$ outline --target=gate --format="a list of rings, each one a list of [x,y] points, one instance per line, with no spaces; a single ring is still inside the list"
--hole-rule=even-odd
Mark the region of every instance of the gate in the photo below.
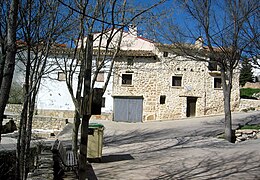
[[[114,118],[113,116],[114,121],[125,122],[142,122],[143,104],[143,97],[141,96],[118,96],[114,97]]]

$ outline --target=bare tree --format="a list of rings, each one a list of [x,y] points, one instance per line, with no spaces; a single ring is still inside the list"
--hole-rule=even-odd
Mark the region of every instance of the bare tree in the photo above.
[[[24,91],[24,98],[19,127],[19,134],[17,142],[17,174],[16,172],[17,179],[26,179],[29,170],[30,146],[32,130],[32,126],[35,104],[36,98],[40,85],[41,79],[48,69],[47,64],[47,60],[50,50],[56,47],[62,35],[72,28],[69,19],[68,19],[71,15],[69,11],[66,13],[61,13],[60,3],[52,0],[48,1],[39,0],[37,1],[28,0],[21,3],[19,11],[21,28],[18,33],[20,38],[21,45],[19,46],[20,50],[17,59],[23,62],[25,68]]]
[[[75,106],[75,110],[73,134],[73,147],[76,154],[78,147],[78,135],[80,122],[81,120],[81,134],[80,143],[79,166],[79,171],[80,179],[85,179],[84,175],[87,168],[87,149],[89,120],[92,114],[91,111],[93,101],[97,98],[101,98],[106,89],[112,74],[113,66],[116,56],[120,50],[120,46],[122,39],[123,30],[138,17],[144,13],[164,2],[165,1],[159,1],[148,7],[135,11],[129,9],[126,0],[120,1],[115,0],[111,1],[105,0],[97,0],[94,4],[87,1],[80,1],[75,3],[74,6],[63,3],[68,8],[73,10],[79,14],[79,21],[78,37],[76,37],[76,49],[68,50],[74,55],[69,59],[64,58],[64,59],[57,58],[60,69],[66,74],[66,82],[69,92],[70,93]],[[107,74],[106,79],[101,91],[98,95],[95,92],[95,85],[99,72],[106,67]],[[75,75],[78,75],[78,81],[76,91],[74,91],[73,84],[73,80]],[[97,30],[99,33],[94,34]],[[78,74],[74,73],[78,70]],[[95,64],[93,68],[92,64]]]
[[[155,32],[155,34],[159,34],[163,36],[165,42],[169,42],[173,44],[172,52],[178,56],[185,56],[187,60],[198,61],[203,61],[211,64],[213,63],[218,65],[221,72],[221,76],[224,100],[225,126],[225,137],[230,143],[232,140],[232,123],[230,103],[232,85],[234,74],[243,55],[250,46],[251,43],[255,42],[257,36],[248,36],[252,34],[252,30],[248,26],[248,22],[251,22],[256,17],[257,11],[259,14],[259,1],[233,0],[218,1],[208,0],[189,0],[185,1],[178,1],[178,5],[184,9],[183,18],[185,17],[190,21],[184,25],[180,25],[172,21],[165,26],[158,27],[168,32],[166,36],[162,31]],[[196,46],[192,45],[188,43],[196,39],[200,41]],[[158,20],[156,25],[160,24]],[[200,40],[196,38],[201,37]]]
[[[244,39],[253,39],[253,40],[248,46],[245,51],[247,56],[251,57],[250,58],[252,67],[260,69],[260,30],[260,12],[259,8],[258,8],[255,13],[254,16],[247,18],[246,22],[246,26],[243,28],[244,34]]]
[[[0,70],[0,143],[1,141],[1,136],[3,117],[5,108],[8,101],[14,70],[15,66],[16,43],[16,37],[17,19],[18,13],[17,15],[19,1],[17,0],[12,0],[11,2],[9,1],[1,1],[1,13],[1,26],[0,30],[1,40],[1,47]]]

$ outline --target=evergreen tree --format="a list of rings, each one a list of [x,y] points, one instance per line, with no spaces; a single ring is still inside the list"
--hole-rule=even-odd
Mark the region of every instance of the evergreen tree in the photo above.
[[[252,66],[250,62],[249,63],[249,59],[245,58],[242,63],[242,68],[241,68],[239,81],[241,86],[243,86],[247,83],[245,82],[253,82],[253,77]]]

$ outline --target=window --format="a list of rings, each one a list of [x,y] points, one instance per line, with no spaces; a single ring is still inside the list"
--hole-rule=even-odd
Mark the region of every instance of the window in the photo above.
[[[180,76],[172,76],[172,86],[182,86],[182,77]]]
[[[122,84],[125,85],[132,85],[132,74],[122,74]]]
[[[163,52],[163,57],[168,57],[169,52],[168,54],[168,52]]]
[[[214,87],[215,89],[219,89],[222,88],[222,83],[221,78],[214,78]]]
[[[134,60],[133,57],[131,57],[127,59],[127,65],[133,66],[132,65],[134,64]]]
[[[102,97],[102,103],[101,107],[105,107],[105,97]]]
[[[96,81],[99,82],[104,82],[104,72],[102,71],[98,73]]]
[[[160,98],[160,104],[165,104],[166,96],[165,95],[161,95]]]
[[[58,72],[58,80],[61,81],[65,81],[66,80],[66,76],[64,72]]]

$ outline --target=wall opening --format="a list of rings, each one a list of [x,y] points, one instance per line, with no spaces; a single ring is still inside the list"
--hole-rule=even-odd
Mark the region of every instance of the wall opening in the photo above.
[[[197,97],[187,97],[187,105],[186,116],[188,117],[192,117],[196,116],[196,107]]]

